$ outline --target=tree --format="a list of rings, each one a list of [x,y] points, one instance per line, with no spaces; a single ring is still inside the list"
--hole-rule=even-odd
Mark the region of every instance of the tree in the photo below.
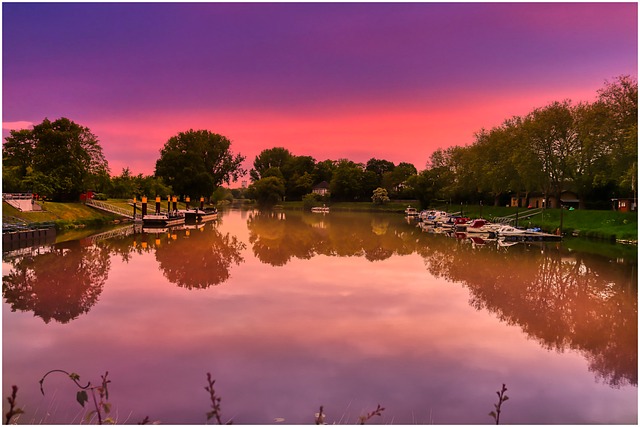
[[[251,181],[256,181],[264,177],[263,173],[271,168],[280,168],[282,172],[283,166],[291,159],[292,155],[290,151],[282,147],[276,147],[264,150],[254,159],[253,168],[250,172]]]
[[[536,109],[527,116],[523,123],[530,149],[534,159],[540,162],[545,178],[543,188],[544,194],[555,196],[555,200],[559,201],[562,192],[575,167],[572,155],[576,149],[578,140],[574,124],[574,118],[568,101],[561,102],[555,102],[543,108]]]
[[[283,180],[274,176],[263,178],[251,184],[247,190],[247,196],[256,200],[259,207],[267,209],[271,208],[282,200],[285,194],[285,184]]]
[[[230,184],[231,180],[236,180],[245,175],[246,171],[241,166],[246,157],[239,154],[235,155],[230,150],[231,141],[224,136],[205,130],[195,131],[191,129],[170,138],[164,146],[156,163],[155,176],[163,178],[165,184],[169,185],[178,195],[184,196],[188,195],[196,197],[203,196],[209,198],[215,189],[223,183]]]
[[[34,191],[44,192],[52,200],[73,200],[89,186],[102,181],[99,177],[104,177],[109,171],[108,165],[96,136],[87,128],[79,125],[64,117],[52,122],[47,118],[30,130],[11,131],[3,147],[3,165],[13,167],[14,177],[19,177],[23,184]]]
[[[333,177],[330,183],[330,189],[332,197],[339,200],[349,201],[356,200],[361,194],[363,177],[364,173],[362,165],[357,164],[347,159],[341,159],[338,163],[334,172]]]
[[[608,128],[610,132],[608,136],[610,155],[609,171],[613,174],[614,180],[618,183],[620,192],[627,195],[632,191],[637,174],[638,120],[638,88],[636,79],[629,76],[619,76],[612,82],[605,82],[605,87],[598,91],[599,99],[608,109]]]
[[[390,201],[388,194],[386,189],[379,187],[373,191],[373,194],[371,198],[374,204],[384,204]]]

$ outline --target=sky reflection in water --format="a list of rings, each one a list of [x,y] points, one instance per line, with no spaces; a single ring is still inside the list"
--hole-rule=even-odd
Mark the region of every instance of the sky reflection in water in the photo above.
[[[164,423],[205,423],[210,402],[204,389],[207,371],[216,379],[215,389],[222,398],[222,416],[239,424],[273,424],[278,417],[289,423],[313,424],[313,416],[323,404],[328,423],[357,423],[359,416],[381,404],[386,410],[368,423],[487,424],[501,384],[506,382],[510,399],[503,405],[502,423],[637,423],[637,285],[635,261],[620,263],[579,252],[569,253],[562,245],[498,247],[474,247],[467,241],[425,234],[403,221],[401,215],[331,214],[326,216],[289,212],[272,215],[232,211],[199,230],[135,234],[111,240],[66,242],[33,257],[3,258],[3,393],[16,383],[26,413],[20,422],[79,423],[81,411],[71,383],[63,377],[48,377],[43,398],[37,381],[50,369],[68,369],[95,383],[106,370],[111,380],[110,397],[119,423],[136,424],[146,416]]]

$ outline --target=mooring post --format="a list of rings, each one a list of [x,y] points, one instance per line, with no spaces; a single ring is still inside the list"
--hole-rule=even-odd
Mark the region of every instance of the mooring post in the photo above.
[[[200,199],[200,209],[203,210],[204,210],[204,197],[201,196]]]
[[[190,198],[189,196],[186,196],[185,200],[186,206],[186,210],[190,209],[189,208]]]
[[[156,196],[155,203],[156,201],[156,206],[155,211],[156,209],[156,214],[160,214],[160,206],[161,200],[160,196]]]
[[[171,196],[169,195],[167,195],[168,208],[167,209],[168,212],[171,212]]]
[[[146,196],[142,196],[141,200],[142,208],[142,215],[143,217],[147,215],[147,200],[148,200]]]
[[[173,196],[172,198],[173,206],[173,210],[176,211],[177,211],[177,196]]]
[[[133,218],[135,221],[136,213],[136,205],[137,199],[135,195],[133,198]]]

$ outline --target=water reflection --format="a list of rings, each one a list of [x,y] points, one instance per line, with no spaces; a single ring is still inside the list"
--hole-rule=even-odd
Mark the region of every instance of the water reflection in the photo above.
[[[31,311],[47,323],[53,320],[62,323],[67,323],[88,312],[97,302],[108,276],[112,256],[120,257],[123,262],[128,263],[133,255],[154,252],[159,268],[170,282],[187,289],[203,289],[223,283],[229,279],[231,266],[244,262],[240,252],[247,246],[234,236],[220,233],[212,223],[193,229],[164,229],[144,230],[137,226],[129,226],[85,238],[81,240],[64,242],[46,247],[21,249],[19,254],[10,252],[3,253],[4,261],[11,264],[11,271],[3,277],[3,297],[13,311]]]
[[[479,310],[486,310],[495,314],[501,321],[518,326],[532,339],[545,348],[558,351],[575,350],[582,353],[597,377],[616,387],[628,384],[637,385],[637,278],[634,265],[612,262],[607,258],[585,253],[570,253],[559,244],[537,245],[514,245],[506,250],[493,242],[484,242],[482,250],[478,250],[477,241],[431,237],[431,244],[418,248],[430,273],[437,277],[443,277],[453,283],[461,283],[471,291],[470,305]]]
[[[501,321],[518,326],[531,338],[545,348],[558,351],[575,350],[581,352],[598,378],[615,387],[630,384],[637,385],[637,285],[636,264],[634,260],[616,263],[607,258],[582,252],[570,252],[560,243],[524,243],[505,245],[495,240],[421,233],[414,226],[396,221],[390,226],[391,217],[350,214],[324,216],[282,212],[252,214],[247,221],[254,253],[262,262],[277,266],[285,265],[291,258],[308,259],[316,255],[341,256],[362,256],[371,261],[384,260],[395,254],[419,253],[424,259],[427,269],[433,276],[445,278],[453,284],[462,284],[471,291],[470,304],[478,310],[485,310],[495,314]]]
[[[413,253],[415,249],[415,239],[421,233],[412,227],[401,229],[390,227],[389,217],[357,214],[343,214],[338,217],[296,212],[254,212],[248,217],[247,224],[250,235],[249,239],[256,257],[262,262],[275,266],[283,266],[293,258],[308,259],[316,255],[348,257],[354,256],[363,257],[370,261],[378,261],[387,259],[396,254],[400,255]]]
[[[110,265],[109,250],[102,247],[82,245],[77,241],[58,244],[11,260],[12,269],[7,275],[3,275],[3,297],[10,306],[12,311],[33,311],[34,315],[43,319],[46,324],[53,320],[62,323],[66,323],[89,311],[97,302],[108,276]]]
[[[105,240],[98,243],[109,247],[112,252],[120,256],[127,263],[132,253],[154,253],[159,268],[170,282],[187,289],[205,289],[211,286],[222,284],[230,278],[230,269],[233,264],[238,265],[244,261],[241,252],[247,246],[229,233],[224,234],[219,231],[215,223],[204,223],[206,224],[191,225],[168,228],[143,228],[139,226],[131,227],[132,233],[123,233],[124,237]]]
[[[240,253],[247,245],[238,241],[237,237],[229,234],[223,235],[209,223],[210,229],[205,233],[204,227],[194,230],[184,230],[182,238],[178,238],[178,233],[166,234],[163,239],[156,238],[156,245],[155,256],[164,275],[170,282],[188,289],[203,289],[223,283],[229,279],[232,264],[238,265],[244,261]]]

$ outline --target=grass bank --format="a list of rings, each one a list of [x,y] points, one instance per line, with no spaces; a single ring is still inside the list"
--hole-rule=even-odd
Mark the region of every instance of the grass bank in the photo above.
[[[562,226],[562,234],[566,236],[574,236],[615,241],[637,241],[638,234],[637,213],[626,213],[610,210],[574,210],[548,209],[537,215],[524,219],[519,218],[518,227],[538,227],[547,232],[554,232]],[[483,218],[490,220],[500,217],[511,216],[516,214],[523,215],[527,213],[527,209],[511,207],[503,207],[472,205],[455,205],[451,206],[438,206],[433,208],[453,212],[461,212],[465,216],[472,218]],[[402,213],[408,205],[415,207],[419,206],[416,201],[402,201],[378,205],[371,202],[339,202],[327,204],[334,211],[393,212]],[[303,209],[302,202],[286,202],[281,206],[286,209]]]
[[[23,222],[33,226],[42,225],[54,225],[58,231],[63,231],[71,229],[89,227],[99,227],[111,224],[122,219],[117,215],[111,214],[97,210],[80,203],[37,202],[42,206],[43,211],[25,212],[19,210],[8,204],[3,201],[2,208],[3,223],[8,223]]]

